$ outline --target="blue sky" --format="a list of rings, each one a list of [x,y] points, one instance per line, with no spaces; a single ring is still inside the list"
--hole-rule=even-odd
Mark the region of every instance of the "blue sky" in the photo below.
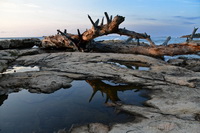
[[[126,27],[127,29],[142,33],[146,32],[152,36],[180,36],[186,34],[190,34],[194,27],[200,27],[200,0],[0,0],[0,37],[17,37],[46,36],[56,34],[56,29],[67,29],[71,33],[76,33],[77,29],[83,32],[87,29],[92,28],[89,20],[87,17],[88,14],[95,20],[103,17],[105,10],[109,14],[114,16],[116,15],[120,15],[125,17],[125,21],[119,26],[123,28]]]

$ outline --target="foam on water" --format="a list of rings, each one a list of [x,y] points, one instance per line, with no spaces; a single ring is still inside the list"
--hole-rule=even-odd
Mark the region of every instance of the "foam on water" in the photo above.
[[[14,73],[25,72],[36,71],[40,71],[39,67],[37,66],[32,67],[30,66],[15,66],[13,67],[8,69],[4,72],[3,73],[3,74]]]

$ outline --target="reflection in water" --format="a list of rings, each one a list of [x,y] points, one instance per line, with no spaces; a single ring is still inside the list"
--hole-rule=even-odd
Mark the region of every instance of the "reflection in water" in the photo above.
[[[22,132],[27,133],[31,132],[40,133],[51,133],[59,130],[64,128],[68,129],[74,124],[84,124],[88,123],[97,122],[108,124],[118,122],[125,122],[134,120],[134,117],[129,115],[122,112],[118,113],[114,111],[114,108],[108,107],[104,104],[106,98],[102,98],[102,94],[98,92],[100,91],[107,96],[106,101],[110,100],[114,102],[118,100],[121,100],[126,103],[131,104],[140,105],[148,99],[141,96],[142,93],[146,93],[141,91],[135,92],[131,89],[137,89],[133,86],[125,85],[110,85],[106,83],[99,80],[95,80],[91,81],[72,81],[72,87],[67,89],[62,88],[50,94],[42,94],[31,93],[26,90],[22,90],[17,93],[12,93],[8,95],[0,95],[0,104],[2,104],[0,107],[0,133],[18,133]],[[91,99],[89,104],[88,99]],[[93,96],[91,97],[92,92]]]
[[[0,107],[8,97],[8,95],[0,95]]]
[[[149,65],[145,63],[133,61],[132,62],[130,61],[118,61],[114,60],[114,61],[105,62],[105,63],[112,64],[119,67],[124,68],[126,68],[136,70],[146,71],[150,70],[150,65]]]
[[[106,100],[105,103],[109,102],[107,101],[110,100],[115,103],[117,101],[121,101],[119,97],[118,96],[118,91],[122,91],[122,92],[127,90],[140,89],[142,88],[138,86],[128,85],[119,85],[115,86],[108,84],[107,84],[104,82],[100,80],[86,80],[86,82],[90,84],[93,89],[93,92],[91,97],[90,98],[89,103],[92,100],[97,91],[100,91],[102,94],[103,97],[105,92],[106,96]]]

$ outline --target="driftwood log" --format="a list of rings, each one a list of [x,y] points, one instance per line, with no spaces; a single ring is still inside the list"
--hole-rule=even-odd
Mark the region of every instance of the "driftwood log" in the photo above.
[[[141,54],[151,56],[161,56],[168,55],[172,56],[175,55],[194,54],[199,52],[200,50],[200,45],[197,43],[193,43],[189,42],[178,44],[173,44],[167,45],[168,41],[172,38],[168,37],[164,43],[162,45],[158,46],[151,40],[150,36],[145,33],[136,33],[138,32],[128,30],[124,28],[119,28],[119,25],[126,19],[122,16],[118,15],[114,17],[110,16],[105,11],[105,17],[107,21],[105,25],[104,22],[104,16],[101,21],[101,24],[99,19],[98,18],[95,22],[88,14],[88,17],[92,25],[92,28],[87,30],[81,34],[78,28],[78,31],[77,29],[78,34],[71,34],[66,32],[68,31],[61,32],[63,31],[57,30],[58,34],[54,36],[45,37],[42,41],[42,43],[41,47],[46,48],[70,48],[76,50],[83,51],[87,51],[91,48],[93,51],[104,52],[127,53],[137,54]],[[99,37],[105,35],[112,34],[116,34],[129,36],[130,38],[126,41],[127,43],[133,38],[137,39],[138,40],[136,45],[127,45],[121,44],[115,45],[108,45],[93,41],[96,37]],[[145,39],[150,43],[147,45],[140,45],[139,40],[140,39]],[[193,38],[197,29],[196,27],[195,32],[189,37]]]
[[[150,56],[158,57],[166,55],[170,56],[179,55],[195,54],[199,52],[200,50],[200,44],[196,43],[189,43],[185,42],[185,43],[174,44],[170,44],[166,46],[162,45],[156,46],[157,47],[145,46],[128,45],[120,44],[108,44],[97,42],[93,42],[95,43],[91,43],[91,49],[98,52],[108,52],[119,53],[136,54],[140,54]]]

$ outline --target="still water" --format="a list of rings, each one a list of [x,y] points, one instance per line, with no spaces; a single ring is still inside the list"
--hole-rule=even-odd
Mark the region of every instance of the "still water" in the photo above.
[[[124,113],[118,111],[113,107],[108,106],[108,103],[115,102],[121,100],[121,102],[128,104],[132,104],[140,106],[148,99],[145,95],[147,94],[147,90],[140,90],[140,87],[134,87],[133,85],[121,84],[116,84],[109,81],[93,80],[87,81],[72,81],[72,88],[62,88],[54,93],[48,94],[41,94],[31,93],[26,90],[22,90],[19,92],[0,96],[0,133],[52,133],[59,130],[64,128],[69,129],[73,124],[76,125],[84,124],[94,122],[100,122],[106,124],[111,124],[117,122],[124,122],[134,120],[134,117]]]

